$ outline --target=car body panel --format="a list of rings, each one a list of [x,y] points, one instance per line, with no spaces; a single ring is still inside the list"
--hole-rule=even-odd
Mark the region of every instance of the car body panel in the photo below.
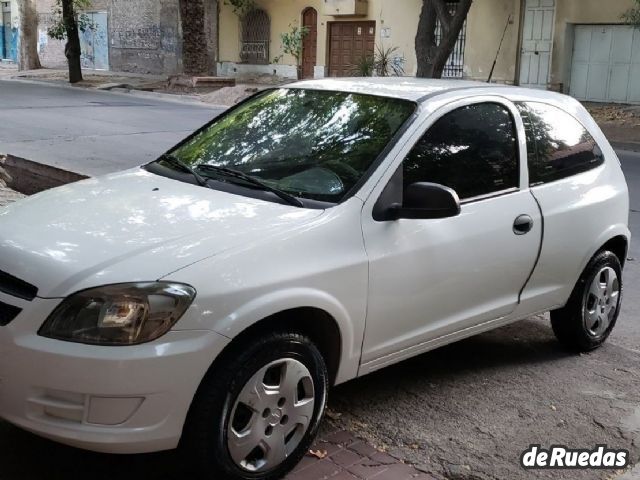
[[[368,316],[362,355],[363,370],[371,370],[391,362],[395,356],[404,357],[407,351],[420,352],[419,344],[429,349],[430,342],[476,325],[510,315],[517,307],[520,293],[535,266],[542,239],[542,223],[539,209],[528,188],[528,175],[524,126],[514,105],[500,96],[478,95],[450,102],[434,110],[423,110],[419,121],[403,145],[389,161],[389,168],[367,200],[363,213],[363,228],[370,264]],[[501,104],[511,112],[518,133],[520,172],[519,191],[463,204],[461,214],[457,217],[434,220],[401,220],[389,222],[374,221],[372,213],[375,204],[389,181],[413,146],[438,119],[450,112],[467,105],[486,102]],[[535,228],[526,235],[518,236],[513,233],[513,221],[522,214],[532,216]],[[450,296],[456,296],[456,302],[441,301]],[[503,263],[509,268],[499,268]]]
[[[302,209],[230,194],[176,181],[138,169],[86,180],[41,193],[9,206],[0,212],[0,269],[38,286],[40,297],[61,298],[79,290],[105,284],[154,280],[187,265],[230,249],[245,248],[259,237],[262,241],[276,231],[293,229],[322,214],[321,210]]]
[[[137,169],[64,187],[28,198],[0,211],[0,269],[39,287],[39,297],[30,302],[0,292],[0,301],[23,309],[14,321],[0,330],[0,416],[35,433],[76,446],[104,452],[136,453],[173,448],[179,440],[189,404],[206,371],[228,344],[252,326],[274,314],[301,307],[319,308],[333,318],[341,333],[337,384],[457,340],[563,305],[587,262],[603,243],[619,235],[628,239],[628,192],[616,155],[593,120],[577,101],[555,93],[471,82],[376,78],[372,79],[333,79],[296,83],[284,87],[336,90],[409,99],[419,104],[413,120],[350,199],[325,211],[304,209],[202,188]],[[380,223],[372,221],[373,206],[408,151],[437,117],[463,104],[483,101],[498,101],[509,108],[515,120],[521,151],[520,189],[502,197],[486,198],[463,204],[460,218]],[[98,347],[42,338],[36,332],[62,298],[80,289],[121,282],[150,281],[158,279],[187,283],[197,288],[196,300],[168,334],[151,343],[130,347]],[[575,116],[588,128],[605,153],[606,165],[580,175],[529,189],[524,125],[512,101],[542,101],[556,106]],[[512,239],[513,219],[524,212],[535,220],[530,234]],[[427,282],[432,268],[437,279],[428,295],[422,299],[420,282]],[[89,422],[109,409],[114,413],[100,425]],[[127,419],[124,414],[139,397],[145,399]],[[404,317],[396,325],[390,316],[401,309]],[[74,417],[74,422],[51,419],[57,415]],[[116,413],[124,418],[120,424],[113,424]],[[96,397],[96,411],[91,413],[92,397]],[[460,238],[468,228],[470,238]]]
[[[341,360],[335,383],[341,383],[357,376],[367,305],[367,282],[368,262],[364,246],[360,222],[362,201],[354,197],[295,231],[282,232],[272,238],[270,242],[256,242],[248,250],[237,249],[189,266],[163,278],[168,281],[184,282],[188,279],[198,292],[197,305],[204,312],[198,323],[178,323],[175,328],[211,329],[232,339],[260,320],[283,311],[303,307],[317,308],[329,314],[338,325],[341,333]]]

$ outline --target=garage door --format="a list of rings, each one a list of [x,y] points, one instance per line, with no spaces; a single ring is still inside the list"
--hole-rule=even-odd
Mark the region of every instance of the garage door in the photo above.
[[[575,27],[574,48],[573,52],[570,91],[571,95],[581,100],[624,103],[640,103],[640,28],[618,25],[581,25]]]
[[[352,76],[356,76],[356,66],[364,56],[374,56],[375,36],[376,22],[334,22],[329,24],[329,76],[333,77]]]

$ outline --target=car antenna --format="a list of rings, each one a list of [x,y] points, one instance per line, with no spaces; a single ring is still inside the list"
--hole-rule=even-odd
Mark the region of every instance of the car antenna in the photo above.
[[[491,69],[487,83],[491,83],[491,82],[493,75],[497,62],[503,43],[508,28],[512,21],[513,16],[510,14],[507,20],[499,46]]]

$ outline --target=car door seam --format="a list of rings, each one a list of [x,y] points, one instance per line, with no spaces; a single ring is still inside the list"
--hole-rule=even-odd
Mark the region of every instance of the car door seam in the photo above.
[[[534,264],[530,273],[520,291],[518,297],[518,304],[521,304],[522,300],[522,296],[525,289],[529,283],[539,263],[541,256],[544,242],[545,230],[545,220],[541,206],[534,194],[530,189],[529,192],[534,200],[537,206],[540,213],[541,231],[539,245],[537,255]]]

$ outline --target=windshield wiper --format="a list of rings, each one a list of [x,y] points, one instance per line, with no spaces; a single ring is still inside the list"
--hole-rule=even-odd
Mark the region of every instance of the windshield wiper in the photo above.
[[[177,157],[170,154],[166,153],[160,156],[160,160],[170,164],[185,172],[190,173],[196,180],[199,185],[203,187],[209,187],[207,180],[199,174],[191,167],[186,163],[181,160]]]
[[[304,203],[293,195],[269,185],[257,178],[235,169],[205,164],[196,166],[196,168],[205,172],[209,171],[215,173],[234,178],[240,179],[265,191],[273,193],[291,205],[302,208],[304,207]]]

